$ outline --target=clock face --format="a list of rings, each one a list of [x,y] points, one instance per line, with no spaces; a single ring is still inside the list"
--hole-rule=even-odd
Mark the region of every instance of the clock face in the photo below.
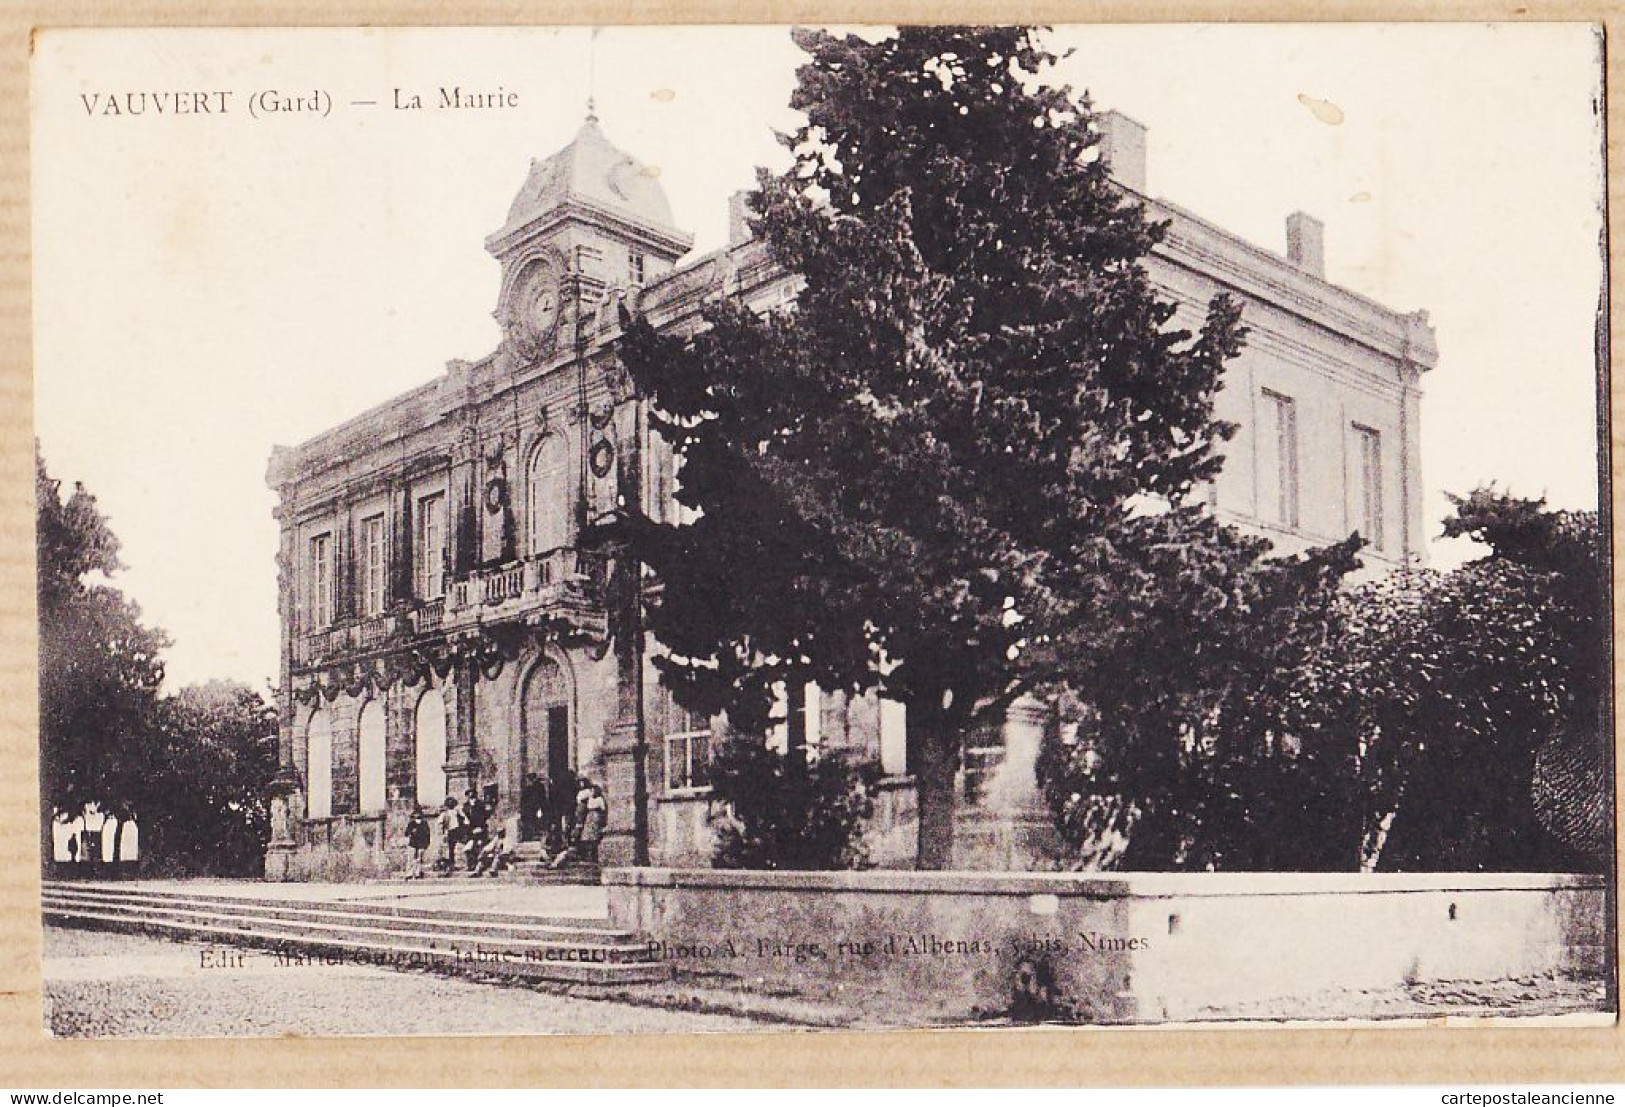
[[[558,316],[559,304],[557,292],[552,282],[544,279],[538,282],[529,295],[528,322],[534,334],[539,337],[547,335],[551,332]]]
[[[528,364],[553,352],[564,306],[558,267],[545,261],[528,263],[506,295],[497,316],[504,331],[505,344],[510,353],[523,363]]]

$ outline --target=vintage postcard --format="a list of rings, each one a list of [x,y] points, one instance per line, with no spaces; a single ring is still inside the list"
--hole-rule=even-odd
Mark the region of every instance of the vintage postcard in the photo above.
[[[32,57],[32,202],[45,1026],[56,1037],[588,1034],[843,1028],[1470,1023],[1611,1025],[1617,1012],[1602,32],[1589,24],[811,26],[40,30]]]

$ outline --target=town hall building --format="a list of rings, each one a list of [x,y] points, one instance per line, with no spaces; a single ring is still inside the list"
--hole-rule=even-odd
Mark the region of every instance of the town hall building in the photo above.
[[[675,467],[616,357],[621,305],[667,330],[693,329],[706,302],[728,296],[764,311],[793,302],[796,284],[749,235],[737,197],[728,247],[690,258],[691,236],[675,225],[663,188],[590,117],[567,147],[533,165],[504,222],[484,243],[501,268],[498,348],[475,361],[452,361],[438,377],[295,447],[273,449],[266,480],[279,497],[280,767],[265,874],[281,881],[397,875],[406,867],[405,823],[416,805],[435,812],[447,796],[485,795],[513,841],[538,833],[520,814],[526,780],[593,779],[609,802],[603,863],[707,864],[717,815],[705,773],[723,724],[680,711],[663,688],[626,612],[641,583],[581,536],[634,502],[658,520],[675,518]],[[1368,573],[1419,562],[1423,552],[1418,380],[1438,359],[1425,313],[1398,313],[1325,280],[1322,224],[1301,212],[1288,218],[1285,253],[1261,249],[1145,192],[1145,129],[1117,112],[1100,120],[1113,176],[1170,229],[1146,264],[1160,295],[1178,306],[1173,326],[1198,329],[1211,296],[1226,290],[1241,303],[1249,339],[1227,370],[1215,416],[1238,424],[1221,476],[1204,491],[1215,513],[1292,553],[1361,532]],[[787,699],[805,715],[808,746],[849,749],[878,762],[884,773],[869,841],[878,864],[907,864],[914,842],[905,713],[899,704],[826,695],[811,687]],[[1002,732],[966,754],[966,793],[972,809],[1014,815],[1030,807],[1041,710],[1018,703]],[[961,865],[1020,866],[1019,857],[980,850],[970,834]]]

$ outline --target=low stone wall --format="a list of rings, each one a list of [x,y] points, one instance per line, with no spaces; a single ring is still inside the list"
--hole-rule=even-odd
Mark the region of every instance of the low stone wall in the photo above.
[[[1278,999],[1330,993],[1320,1017],[1338,1017],[1336,995],[1430,981],[1504,979],[1548,972],[1600,973],[1606,969],[1605,883],[1597,877],[1538,874],[1033,874],[862,872],[796,873],[620,868],[605,873],[612,922],[647,936],[676,968],[830,1000],[909,1024],[956,1021],[1010,1012],[1018,992],[1045,983],[1056,1006],[1077,1019],[1113,1023],[1220,1018],[1239,1007]]]
[[[410,851],[405,840],[405,815],[392,812],[372,815],[343,815],[302,823],[288,849],[274,846],[267,852],[265,879],[272,881],[340,881],[395,877],[409,871]],[[434,846],[439,846],[437,830]]]

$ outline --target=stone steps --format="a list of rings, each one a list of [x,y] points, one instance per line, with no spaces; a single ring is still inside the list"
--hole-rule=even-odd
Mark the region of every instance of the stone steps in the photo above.
[[[633,934],[588,920],[534,920],[512,914],[425,910],[384,904],[283,901],[192,893],[98,888],[47,882],[42,893],[42,912],[47,922],[199,939],[271,949],[291,955],[332,957],[347,962],[504,974],[535,980],[609,987],[669,980],[670,973]]]
[[[491,881],[543,886],[578,885],[598,886],[601,882],[600,868],[595,865],[572,863],[555,870],[542,861],[520,859],[498,873],[481,875],[459,870],[449,873],[438,873],[429,878],[450,881]]]
[[[610,928],[606,920],[536,920],[509,914],[413,910],[404,914],[395,913],[391,905],[364,905],[275,901],[244,902],[235,897],[199,897],[184,895],[111,896],[93,891],[47,888],[43,900],[61,906],[139,906],[156,911],[191,913],[224,920],[263,920],[298,923],[315,928],[326,926],[354,926],[409,932],[434,928],[436,933],[472,935],[481,939],[501,938],[519,941],[573,941],[586,936],[595,941],[624,944],[635,940],[630,932]]]
[[[588,929],[614,929],[606,918],[587,916],[565,916],[553,917],[502,911],[471,911],[452,908],[411,906],[403,903],[368,900],[301,900],[289,897],[210,893],[206,890],[173,891],[94,882],[47,882],[43,885],[48,892],[133,900],[143,900],[171,904],[185,902],[220,906],[224,909],[249,907],[303,914],[313,912],[364,914],[376,918],[424,919],[506,925],[530,929],[551,928],[572,932]],[[357,892],[365,890],[366,885],[354,885]]]
[[[598,865],[578,863],[572,863],[555,870],[542,861],[521,862],[513,866],[514,879],[519,883],[541,885],[587,884],[595,886],[601,884],[601,874]]]
[[[549,855],[543,842],[530,840],[521,842],[511,850],[512,861],[508,867],[493,876],[488,873],[482,878],[461,869],[449,873],[437,872],[433,874],[434,878],[446,880],[481,879],[540,886],[575,885],[598,886],[601,882],[600,867],[595,864],[573,861],[556,870],[548,866]]]

